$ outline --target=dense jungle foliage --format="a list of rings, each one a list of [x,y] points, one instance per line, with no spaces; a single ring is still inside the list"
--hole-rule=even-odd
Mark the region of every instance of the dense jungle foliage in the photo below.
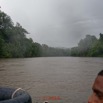
[[[38,43],[33,41],[31,38],[27,38],[26,35],[27,34],[29,34],[27,30],[22,27],[19,23],[15,23],[17,24],[15,26],[13,22],[10,17],[5,13],[1,11],[0,12],[0,58],[11,58],[28,57],[33,57],[50,56],[90,56],[94,57],[101,56],[103,57],[103,34],[100,33],[100,38],[98,39],[94,36],[88,35],[87,34],[85,38],[80,40],[77,47],[70,48],[66,49],[64,48],[60,48],[48,47],[48,45],[44,44],[42,44],[42,45]]]

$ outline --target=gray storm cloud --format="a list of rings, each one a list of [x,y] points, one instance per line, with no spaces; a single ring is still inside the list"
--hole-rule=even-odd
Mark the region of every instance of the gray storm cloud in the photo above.
[[[18,22],[26,29],[30,32],[30,33],[29,37],[33,38],[34,41],[42,44],[46,44],[50,46],[59,47],[72,47],[77,45],[80,39],[84,37],[87,34],[91,34],[96,36],[97,37],[98,37],[100,32],[102,32],[103,34],[103,15],[102,11],[103,9],[103,5],[102,7],[103,1],[101,0],[27,0],[29,1],[23,0],[0,0],[0,4],[2,8],[3,11],[10,15],[14,22]]]

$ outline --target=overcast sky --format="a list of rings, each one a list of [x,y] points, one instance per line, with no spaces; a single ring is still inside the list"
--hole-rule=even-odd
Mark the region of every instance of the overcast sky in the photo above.
[[[86,34],[89,34],[94,35],[97,37],[99,37],[99,32],[103,33],[103,0],[0,0],[0,2],[1,10],[8,14],[10,16],[14,23],[19,22],[30,34],[27,35],[32,38],[34,42],[37,42],[41,44],[46,44],[50,46],[57,47],[72,47],[77,46],[77,45],[81,38],[84,38]]]

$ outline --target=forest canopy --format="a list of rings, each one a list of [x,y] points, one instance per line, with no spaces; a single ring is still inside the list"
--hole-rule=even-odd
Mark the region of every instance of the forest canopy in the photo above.
[[[33,41],[32,38],[28,38],[27,39],[26,34],[29,34],[28,31],[21,26],[20,23],[16,23],[16,25],[15,26],[11,18],[5,13],[1,11],[0,12],[0,58],[14,58],[27,57],[31,57],[52,56],[86,56],[95,57],[100,56],[98,57],[103,57],[103,34],[101,33],[99,34],[100,36],[98,40],[95,36],[87,34],[85,38],[80,40],[77,47],[67,48],[59,48],[49,47],[48,45],[44,44],[42,44],[42,45],[38,43]]]

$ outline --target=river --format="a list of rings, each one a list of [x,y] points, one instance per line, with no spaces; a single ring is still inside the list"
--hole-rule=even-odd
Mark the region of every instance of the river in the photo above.
[[[34,103],[43,103],[43,101],[47,99],[49,102],[50,103],[87,103],[88,96],[92,93],[91,92],[92,84],[98,72],[103,69],[103,58],[94,58],[76,57],[43,57],[39,58],[29,58],[9,59],[0,59],[0,86],[7,87],[15,88],[19,88],[20,87],[24,89],[31,95],[33,102]]]

